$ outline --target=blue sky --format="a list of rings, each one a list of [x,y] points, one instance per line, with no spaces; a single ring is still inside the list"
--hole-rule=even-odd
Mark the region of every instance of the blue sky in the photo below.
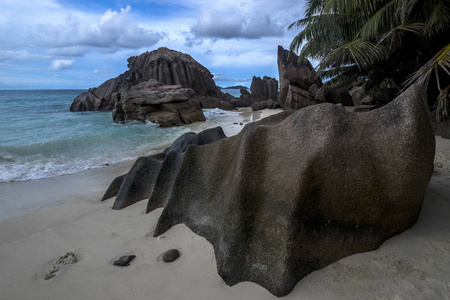
[[[189,54],[213,73],[217,85],[226,86],[238,84],[250,86],[252,75],[278,77],[277,64],[277,45],[287,48],[298,31],[288,31],[286,27],[303,16],[303,0],[297,0],[189,0],[179,1],[157,0],[115,0],[109,1],[89,0],[0,0],[0,89],[85,89],[98,86],[107,79],[115,77],[127,70],[127,57],[165,47]]]

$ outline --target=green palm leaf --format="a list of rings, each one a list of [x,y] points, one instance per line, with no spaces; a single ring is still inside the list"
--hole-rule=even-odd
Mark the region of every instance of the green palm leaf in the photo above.
[[[421,84],[427,87],[433,72],[436,76],[439,91],[441,91],[439,76],[439,71],[443,71],[445,73],[450,76],[450,43],[440,50],[437,54],[418,70],[412,74],[407,79],[404,84],[405,88],[411,85],[416,83]]]

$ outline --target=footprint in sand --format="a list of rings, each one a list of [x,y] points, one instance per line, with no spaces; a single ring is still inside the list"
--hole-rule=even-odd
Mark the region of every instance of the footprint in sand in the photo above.
[[[46,268],[46,274],[44,278],[46,280],[48,280],[56,276],[56,273],[63,267],[77,262],[77,258],[73,252],[69,252],[65,254],[58,258]]]

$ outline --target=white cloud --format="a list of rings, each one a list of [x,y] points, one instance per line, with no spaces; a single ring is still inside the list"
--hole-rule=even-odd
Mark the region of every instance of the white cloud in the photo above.
[[[280,25],[273,22],[267,13],[261,12],[256,12],[254,18],[248,19],[238,12],[228,13],[221,12],[214,10],[203,10],[195,25],[191,27],[191,32],[195,37],[216,39],[221,38],[225,39],[238,38],[257,39],[262,37],[275,36],[283,36],[284,29]]]
[[[1,51],[0,49],[0,62],[9,61],[9,60],[22,61],[40,60],[44,59],[48,59],[48,56],[39,54],[32,53],[26,50],[13,50]]]
[[[35,1],[18,0],[7,4],[3,7],[5,15],[16,16],[12,18],[0,17],[0,32],[2,32],[2,42],[0,46],[0,51],[15,51],[27,49],[35,53],[45,53],[56,58],[55,56],[79,57],[87,53],[96,51],[113,53],[122,49],[136,49],[153,46],[165,37],[164,33],[143,27],[136,22],[131,14],[131,6],[124,7],[119,11],[108,10],[101,15],[88,14],[75,10],[66,9],[52,0],[46,0],[39,4]],[[11,56],[10,60],[16,60],[17,57]]]
[[[95,48],[107,48],[110,50],[125,48],[136,49],[136,48],[152,46],[163,38],[163,34],[155,31],[140,27],[129,14],[131,9],[128,5],[126,9],[121,9],[120,13],[109,10],[104,13],[99,19],[98,23],[94,25],[81,21],[76,16],[70,16],[65,20],[64,24],[55,25],[43,24],[38,25],[35,31],[31,32],[29,39],[35,44],[43,47],[60,48],[69,49],[75,47],[84,47],[85,51]]]
[[[58,60],[53,60],[49,68],[52,71],[61,71],[72,68],[74,65],[74,60],[72,59],[56,59]]]

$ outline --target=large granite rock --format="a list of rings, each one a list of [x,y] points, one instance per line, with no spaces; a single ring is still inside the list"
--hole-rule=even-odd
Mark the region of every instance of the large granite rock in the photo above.
[[[166,195],[170,194],[177,173],[185,151],[189,145],[203,145],[215,142],[226,137],[221,127],[216,127],[197,133],[187,133],[177,138],[171,146],[166,148],[162,153],[138,158],[128,173],[114,179],[103,196],[101,201],[116,197],[115,201],[112,208],[118,210],[150,197],[149,204],[149,208],[155,208],[164,206],[167,199]]]
[[[121,185],[112,208],[118,210],[126,207],[144,199],[148,199],[152,191],[162,165],[166,156],[165,154],[157,154],[150,156],[146,156],[138,158],[130,170],[125,176]],[[103,200],[106,200],[104,195]],[[111,197],[111,194],[107,195]]]
[[[252,103],[255,103],[268,100],[270,99],[275,100],[277,99],[278,91],[278,81],[274,78],[269,77],[265,75],[262,80],[260,77],[253,76],[251,85],[250,89],[251,95],[251,99]]]
[[[134,86],[128,90],[116,93],[111,97],[115,100],[115,104],[112,115],[114,122],[124,122],[136,120],[144,121],[147,120],[158,123],[161,127],[177,126],[206,120],[202,110],[195,97],[195,92],[189,88],[183,88],[179,85],[165,85],[152,79]]]
[[[119,92],[126,91],[136,84],[154,79],[167,85],[179,85],[184,88],[189,88],[193,89],[201,102],[204,97],[211,97],[221,99],[223,94],[215,84],[213,76],[208,70],[189,55],[163,47],[151,52],[146,52],[138,56],[133,56],[128,59],[128,70],[124,73],[103,83],[99,87],[90,89],[88,92],[82,94],[75,99],[71,107],[71,111],[96,110],[112,110],[114,106],[113,94]]]
[[[346,256],[376,249],[387,239],[398,234],[414,225],[420,212],[425,190],[431,177],[435,148],[435,141],[429,118],[425,92],[421,87],[413,86],[388,105],[368,113],[352,113],[332,104],[313,105],[295,112],[290,117],[272,122],[247,124],[238,135],[206,145],[187,148],[170,192],[166,193],[168,200],[153,235],[159,236],[176,224],[183,223],[196,233],[206,238],[214,247],[219,274],[229,286],[244,281],[256,282],[278,297],[288,294],[299,280],[308,274]]]
[[[314,84],[320,88],[323,85],[310,62],[306,59],[300,62],[299,63],[298,57],[295,53],[285,50],[282,46],[278,46],[278,66],[280,86],[280,90],[278,96],[278,101],[283,108],[295,108],[290,106],[291,104],[308,103],[301,99],[297,100],[292,98],[292,94],[290,100],[286,105],[286,100],[288,96],[291,85],[308,92],[310,88]]]
[[[198,133],[191,132],[185,133],[175,140],[172,145],[164,149],[163,153],[167,154],[174,151],[181,153],[185,152],[189,145],[203,145],[212,143],[217,141],[226,137],[221,127],[216,127],[214,128],[207,129]]]
[[[308,106],[317,104],[322,103],[318,100],[316,100],[314,94],[307,90],[302,89],[294,85],[289,85],[287,95],[285,99],[284,107],[294,109],[300,109]]]

